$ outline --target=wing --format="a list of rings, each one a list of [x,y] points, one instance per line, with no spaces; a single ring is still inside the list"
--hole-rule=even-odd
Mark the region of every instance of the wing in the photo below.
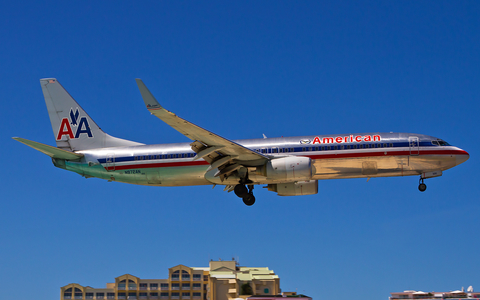
[[[142,81],[141,79],[136,79],[140,92],[147,108],[151,113],[187,137],[194,141],[191,145],[193,150],[197,153],[196,159],[202,158],[211,164],[212,169],[217,168],[221,169],[217,175],[218,176],[233,172],[242,166],[256,166],[264,164],[268,157],[207,130],[179,117],[173,113],[163,108],[154,97]]]

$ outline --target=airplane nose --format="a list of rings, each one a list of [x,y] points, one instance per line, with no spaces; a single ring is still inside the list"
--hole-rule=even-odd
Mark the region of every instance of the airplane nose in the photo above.
[[[469,159],[469,155],[466,151],[462,151],[466,154],[456,155],[456,165],[458,165],[468,160]]]

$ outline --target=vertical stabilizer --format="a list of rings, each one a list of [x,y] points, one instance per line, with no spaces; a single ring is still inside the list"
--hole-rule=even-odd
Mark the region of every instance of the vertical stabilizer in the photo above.
[[[75,151],[99,148],[142,145],[143,144],[113,137],[102,131],[99,127],[62,86],[55,78],[40,79],[41,85],[49,115],[54,135],[58,148]]]

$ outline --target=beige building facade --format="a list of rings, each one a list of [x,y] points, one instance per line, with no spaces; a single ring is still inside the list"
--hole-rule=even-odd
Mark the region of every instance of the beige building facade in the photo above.
[[[117,277],[114,283],[107,283],[105,288],[95,288],[74,283],[61,287],[60,300],[88,300],[164,300],[226,300],[238,298],[245,299],[253,295],[280,295],[280,279],[274,272],[266,267],[241,267],[234,261],[220,261],[210,261],[209,267],[189,267],[182,265],[178,265],[169,269],[168,279],[144,279],[128,274]]]

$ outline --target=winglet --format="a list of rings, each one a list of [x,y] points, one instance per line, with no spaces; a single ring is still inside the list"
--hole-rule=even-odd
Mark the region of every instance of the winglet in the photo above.
[[[147,109],[151,110],[158,109],[162,109],[162,107],[155,98],[145,85],[142,80],[137,78],[136,81],[142,97],[144,101],[147,108]]]

